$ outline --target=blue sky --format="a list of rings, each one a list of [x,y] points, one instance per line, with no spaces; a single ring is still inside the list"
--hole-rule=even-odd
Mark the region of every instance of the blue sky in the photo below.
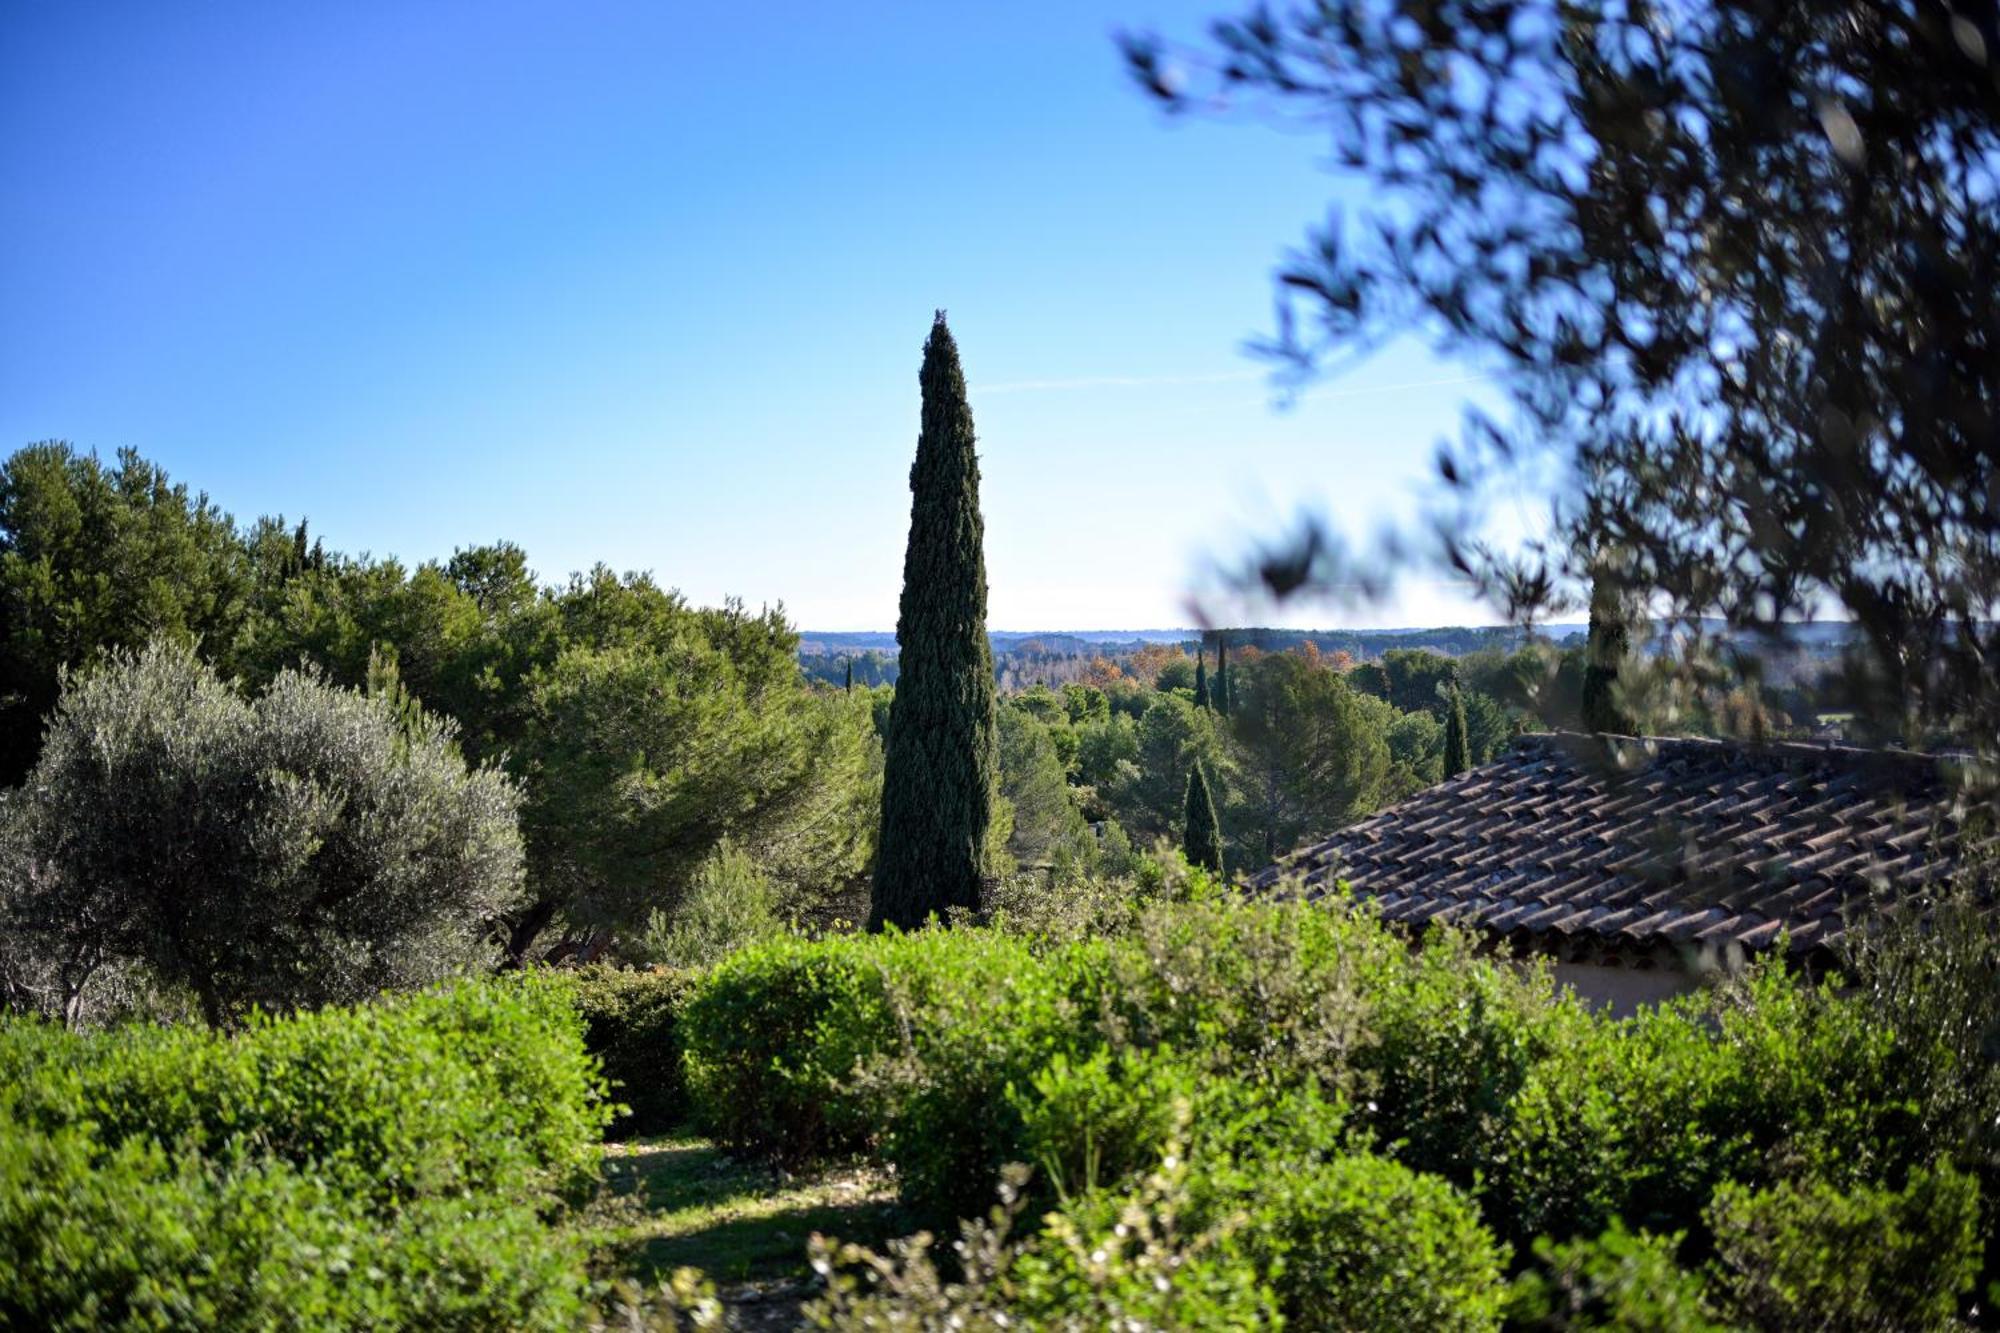
[[[1179,623],[1202,562],[1312,505],[1358,536],[1405,507],[1476,383],[1465,369],[1401,347],[1281,411],[1243,340],[1268,328],[1272,266],[1335,197],[1366,203],[1320,171],[1323,143],[1252,121],[1169,121],[1124,76],[1111,36],[1122,25],[1191,36],[1228,1],[821,6],[640,3],[15,3],[0,23],[0,446],[61,437],[104,454],[132,445],[238,515],[305,514],[333,547],[419,560],[499,537],[519,542],[545,579],[597,561],[653,572],[698,600],[781,601],[809,629],[892,628],[907,519],[920,349],[934,307],[947,307],[966,364],[982,446],[992,624],[999,628],[1129,628]],[[1486,619],[1448,585],[1418,583],[1374,621],[1414,625]],[[1354,624],[1367,618],[1319,608],[1286,619]]]

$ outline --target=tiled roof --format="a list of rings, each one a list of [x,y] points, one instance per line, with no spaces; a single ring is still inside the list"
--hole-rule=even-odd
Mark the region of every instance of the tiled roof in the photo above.
[[[1258,874],[1252,885],[1269,889],[1301,876],[1307,896],[1318,897],[1343,880],[1391,920],[1416,924],[1441,919],[1494,934],[1516,945],[1575,958],[1641,958],[1661,952],[1767,948],[1787,934],[1792,951],[1827,955],[1839,941],[1849,915],[1875,892],[1946,872],[1958,837],[1949,794],[1937,758],[1896,752],[1786,744],[1751,747],[1706,740],[1620,738],[1553,734],[1523,737],[1496,761],[1417,794]]]

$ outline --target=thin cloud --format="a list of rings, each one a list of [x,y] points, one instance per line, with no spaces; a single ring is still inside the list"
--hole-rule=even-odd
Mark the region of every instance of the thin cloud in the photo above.
[[[1088,376],[1034,379],[974,385],[971,391],[984,395],[1070,391],[1094,389],[1168,387],[1245,382],[1264,378],[1268,372],[1257,370],[1173,376]],[[1488,377],[1479,373],[1426,380],[1303,391],[1296,396],[1300,399],[1335,399],[1486,382]]]
[[[1080,389],[1157,387],[1241,382],[1260,378],[1265,372],[1252,370],[1234,372],[1178,376],[1096,376],[1024,380],[972,386],[974,392],[988,395],[1030,392],[1076,390]]]
[[[1384,385],[1365,385],[1314,392],[1303,392],[1298,396],[1315,400],[1344,398],[1384,393],[1485,382],[1489,377],[1479,374],[1459,376]]]

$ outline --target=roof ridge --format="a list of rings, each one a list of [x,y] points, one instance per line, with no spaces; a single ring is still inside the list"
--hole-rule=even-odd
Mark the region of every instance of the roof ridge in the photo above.
[[[1839,743],[1779,740],[1753,741],[1711,737],[1602,733],[1555,730],[1525,733],[1514,740],[1514,747],[1533,749],[1561,749],[1573,755],[1578,749],[1600,752],[1613,748],[1621,759],[1634,752],[1655,756],[1666,753],[1710,755],[1730,754],[1744,757],[1804,761],[1819,764],[1884,764],[1908,766],[1941,775],[1943,765],[1962,761],[1966,756],[1953,752],[1932,752],[1890,747],[1866,747]]]

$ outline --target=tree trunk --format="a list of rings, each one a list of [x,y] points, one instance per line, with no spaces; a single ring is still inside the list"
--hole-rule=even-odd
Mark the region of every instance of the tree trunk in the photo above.
[[[552,901],[542,900],[532,905],[510,929],[506,947],[506,957],[500,966],[501,971],[517,970],[525,965],[526,956],[537,938],[553,918],[557,906]]]

